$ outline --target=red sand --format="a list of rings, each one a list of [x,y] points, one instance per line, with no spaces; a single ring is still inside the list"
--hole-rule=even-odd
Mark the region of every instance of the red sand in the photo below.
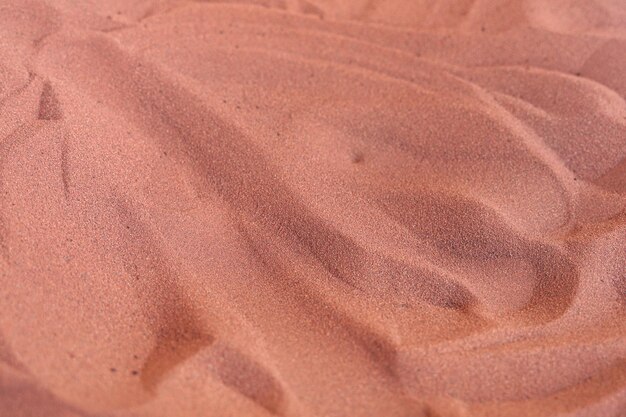
[[[622,0],[284,0],[216,1],[152,0],[0,0],[0,417],[383,416],[601,416],[626,416],[626,3]]]

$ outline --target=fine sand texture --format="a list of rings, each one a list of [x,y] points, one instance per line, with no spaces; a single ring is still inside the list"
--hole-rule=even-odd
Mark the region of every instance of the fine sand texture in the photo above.
[[[0,417],[626,417],[626,1],[609,0],[0,0]]]

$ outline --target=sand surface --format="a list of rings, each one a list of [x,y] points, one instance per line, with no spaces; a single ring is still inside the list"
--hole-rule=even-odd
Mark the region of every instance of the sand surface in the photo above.
[[[0,417],[159,417],[288,416],[301,417],[626,416],[626,2],[619,0],[301,0],[197,1],[174,0],[0,0]]]

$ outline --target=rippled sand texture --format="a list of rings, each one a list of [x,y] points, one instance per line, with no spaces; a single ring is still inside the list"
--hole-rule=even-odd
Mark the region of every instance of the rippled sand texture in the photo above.
[[[626,3],[622,0],[267,0],[247,1],[117,0],[0,0],[0,417],[374,416],[378,417],[547,416],[626,417]]]

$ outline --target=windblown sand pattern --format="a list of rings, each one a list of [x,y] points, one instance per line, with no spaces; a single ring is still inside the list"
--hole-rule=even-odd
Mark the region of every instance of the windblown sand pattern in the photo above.
[[[244,1],[126,0],[0,0],[0,417],[207,417],[220,416],[349,417],[626,416],[626,2],[620,0],[254,0]]]

